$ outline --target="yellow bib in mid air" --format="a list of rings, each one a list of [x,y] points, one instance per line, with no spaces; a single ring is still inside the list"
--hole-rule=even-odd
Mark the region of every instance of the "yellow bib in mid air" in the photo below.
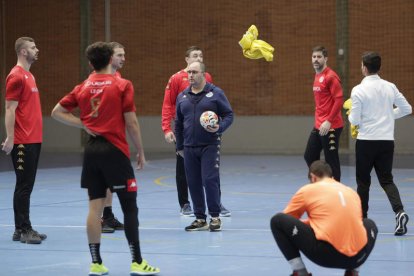
[[[240,47],[241,46],[243,51],[243,55],[247,58],[252,59],[256,59],[265,58],[265,60],[269,62],[273,60],[273,53],[274,49],[271,45],[266,42],[262,40],[257,40],[258,34],[258,28],[253,24],[243,36],[239,43]]]

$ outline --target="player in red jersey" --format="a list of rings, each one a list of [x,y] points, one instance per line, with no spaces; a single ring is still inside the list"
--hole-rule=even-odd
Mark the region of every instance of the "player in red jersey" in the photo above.
[[[108,188],[117,193],[124,215],[125,233],[132,256],[131,275],[156,275],[160,270],[149,265],[141,256],[138,229],[137,185],[129,157],[129,148],[126,138],[126,130],[138,152],[137,157],[137,169],[144,167],[145,159],[139,124],[135,113],[134,90],[131,82],[113,75],[111,61],[113,49],[109,43],[97,42],[86,48],[86,54],[90,63],[94,68],[96,73],[89,76],[87,80],[77,86],[56,105],[52,112],[52,117],[59,121],[72,126],[84,129],[91,136],[85,147],[81,182],[81,186],[88,189],[89,201],[89,213],[87,219],[87,233],[92,262],[90,269],[90,275],[103,275],[108,273],[108,269],[103,265],[100,253],[101,227],[101,217],[105,202],[106,192]],[[73,116],[72,110],[78,106],[80,110],[80,117]]]
[[[331,68],[327,67],[328,54],[326,49],[322,46],[315,46],[312,52],[312,63],[316,73],[314,79],[313,90],[316,108],[315,109],[315,121],[314,126],[310,134],[304,156],[308,167],[315,161],[320,159],[320,154],[323,149],[326,162],[331,166],[334,178],[339,182],[341,175],[340,164],[338,152],[340,135],[343,128],[343,121],[341,113],[341,108],[343,104],[343,94],[340,79],[336,73]]]
[[[102,233],[112,233],[116,230],[124,230],[124,225],[120,222],[118,220],[113,213],[112,208],[113,193],[108,188],[105,202],[105,206],[103,211],[103,215],[101,220],[102,222]],[[118,70],[122,68],[125,62],[125,47],[117,42],[109,42],[113,49],[112,63],[111,61],[112,67],[112,73],[117,77],[121,78],[121,74]]]
[[[13,67],[6,80],[6,104],[5,123],[7,135],[6,139],[2,144],[2,150],[11,155],[16,177],[16,182],[13,200],[13,204],[15,225],[15,231],[12,238],[13,241],[21,241],[22,243],[39,244],[46,238],[46,234],[40,234],[36,231],[32,229],[30,218],[30,197],[34,186],[42,142],[42,116],[39,92],[34,77],[30,72],[30,67],[38,58],[39,51],[36,46],[34,39],[27,37],[19,37],[15,43],[15,48],[17,55],[17,65]]]
[[[176,114],[176,101],[177,97],[183,90],[189,86],[188,75],[188,66],[195,61],[203,62],[203,54],[201,49],[196,46],[192,46],[187,49],[185,57],[187,67],[183,69],[171,76],[165,89],[165,93],[162,108],[162,129],[164,133],[166,142],[171,143],[175,142],[176,138],[171,126],[171,122],[174,121]],[[188,197],[188,186],[185,173],[184,158],[176,153],[176,180],[178,199],[180,206],[180,213],[185,216],[193,216],[193,212]],[[227,217],[231,216],[231,213],[221,203],[221,216]],[[205,76],[207,83],[212,83],[212,78],[210,74],[206,72]]]

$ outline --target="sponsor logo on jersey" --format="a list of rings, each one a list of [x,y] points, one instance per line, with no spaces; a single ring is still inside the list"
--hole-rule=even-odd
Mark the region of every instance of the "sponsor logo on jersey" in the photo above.
[[[313,90],[313,92],[320,92],[321,90],[321,88],[319,87],[315,87],[314,85]]]
[[[38,88],[36,87],[32,87],[31,90],[32,92],[37,93],[38,92]]]
[[[87,82],[86,80],[85,87],[89,87],[91,86],[95,87],[99,87],[107,85],[111,85],[112,83],[112,81],[111,80],[99,81],[92,81],[88,80]]]
[[[137,184],[136,179],[128,179],[127,182],[127,191],[130,192],[136,192],[138,188]]]
[[[319,82],[322,83],[324,80],[324,76],[322,76],[319,78]]]
[[[211,97],[214,95],[213,92],[210,92],[206,94],[206,97],[210,98]]]

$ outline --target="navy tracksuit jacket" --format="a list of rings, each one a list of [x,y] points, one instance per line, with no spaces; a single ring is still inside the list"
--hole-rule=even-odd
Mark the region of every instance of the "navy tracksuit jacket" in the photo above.
[[[175,130],[177,150],[184,150],[184,157],[185,169],[190,193],[193,203],[194,214],[199,219],[206,219],[206,211],[204,191],[205,190],[206,197],[209,214],[213,217],[218,217],[220,212],[220,180],[219,173],[221,134],[233,123],[233,112],[223,90],[213,84],[207,83],[202,91],[196,94],[192,93],[190,86],[178,95],[176,103],[176,111]],[[213,111],[219,116],[219,130],[215,133],[208,132],[200,125],[200,115],[206,111]]]

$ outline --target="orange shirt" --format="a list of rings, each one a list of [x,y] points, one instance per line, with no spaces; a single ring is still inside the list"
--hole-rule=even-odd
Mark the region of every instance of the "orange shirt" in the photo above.
[[[306,211],[309,219],[303,222],[309,224],[314,231],[317,239],[326,241],[343,254],[349,256],[354,256],[367,244],[367,234],[362,221],[362,210],[359,196],[354,190],[330,178],[326,178],[321,181],[303,186],[292,198],[283,212],[299,219]]]

